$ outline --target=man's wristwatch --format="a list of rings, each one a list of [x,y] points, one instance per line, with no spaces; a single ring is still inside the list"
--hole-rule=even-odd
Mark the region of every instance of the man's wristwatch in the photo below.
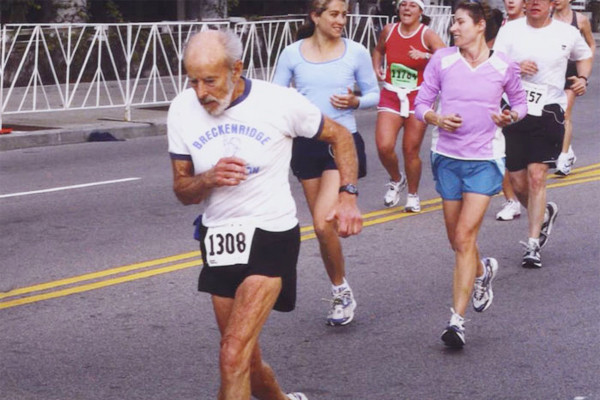
[[[358,191],[357,187],[353,184],[347,184],[339,187],[339,193],[345,192],[350,194],[358,196]]]

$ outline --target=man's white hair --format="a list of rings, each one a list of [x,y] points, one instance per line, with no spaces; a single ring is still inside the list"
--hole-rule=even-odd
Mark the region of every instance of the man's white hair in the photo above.
[[[242,59],[243,47],[241,40],[232,30],[210,30],[208,31],[203,31],[193,34],[186,43],[184,53],[184,60],[186,60],[190,45],[192,45],[203,36],[210,35],[215,35],[218,41],[223,47],[225,54],[225,61],[230,68],[233,68],[235,62]]]

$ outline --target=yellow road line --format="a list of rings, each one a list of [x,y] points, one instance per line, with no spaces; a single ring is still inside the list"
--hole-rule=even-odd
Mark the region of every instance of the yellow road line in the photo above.
[[[6,292],[0,292],[0,299],[49,289],[104,277],[158,265],[174,262],[193,257],[200,257],[200,251],[196,251],[148,261],[129,265],[100,271],[64,279],[16,289]]]
[[[584,172],[571,174],[565,177],[558,176],[556,175],[552,175],[551,177],[553,181],[569,181],[576,180],[583,177],[596,176],[600,176],[600,170],[592,170],[590,171]]]
[[[3,309],[69,295],[132,281],[188,268],[202,265],[201,258],[191,261],[139,272],[114,278],[80,285],[36,295],[28,296],[0,302],[0,309]],[[200,256],[199,250],[176,255],[110,269],[16,289],[0,294],[0,299],[19,296],[83,282],[142,269],[175,262]],[[397,207],[373,211],[363,215],[364,221],[363,226],[367,227],[400,219],[419,215],[439,210],[442,208],[440,197],[421,202],[423,208],[421,213],[409,213],[403,212],[403,207]],[[571,175],[559,178],[555,175],[549,176],[549,181],[552,177],[552,183],[548,183],[548,188],[560,187],[600,180],[600,170],[594,168],[600,167],[600,163],[575,169]],[[316,237],[313,226],[301,227],[301,233],[307,232],[301,236],[302,242]]]
[[[600,174],[598,177],[582,179],[573,180],[561,182],[552,183],[547,185],[547,188],[552,188],[559,187],[570,186],[574,184],[587,183],[587,182],[600,181]]]
[[[59,290],[42,294],[16,299],[4,302],[0,302],[0,309],[3,309],[36,302],[83,292],[123,283],[135,280],[171,272],[200,265],[202,262],[198,260],[188,262],[160,268],[145,271],[129,275],[96,282]]]

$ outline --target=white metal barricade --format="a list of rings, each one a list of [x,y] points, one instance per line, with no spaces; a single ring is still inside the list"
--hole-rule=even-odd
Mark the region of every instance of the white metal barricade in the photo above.
[[[292,42],[303,19],[295,18],[233,23],[229,21],[137,23],[121,24],[78,24],[4,25],[0,30],[0,128],[3,115],[24,113],[123,107],[125,120],[130,120],[133,107],[167,104],[188,85],[183,65],[183,46],[193,32],[209,29],[231,29],[242,38],[244,45],[243,59],[246,77],[271,80],[279,55],[284,47]],[[385,16],[367,15],[349,15],[345,36],[361,43],[370,50],[375,46],[380,32],[389,19]],[[447,33],[451,16],[450,7],[428,6],[426,12],[433,19],[430,25],[447,43],[449,38]]]

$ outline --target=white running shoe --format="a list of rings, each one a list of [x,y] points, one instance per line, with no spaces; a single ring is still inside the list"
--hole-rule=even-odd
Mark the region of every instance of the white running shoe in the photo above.
[[[540,249],[546,245],[547,243],[558,213],[558,207],[556,203],[552,202],[547,202],[546,208],[544,216],[544,220],[542,224],[539,239],[539,245]]]
[[[511,199],[504,203],[502,208],[496,215],[496,220],[503,221],[509,221],[520,217],[521,213],[521,205],[519,201],[513,200]]]
[[[455,310],[451,308],[452,315],[449,323],[445,330],[443,331],[441,339],[447,347],[455,348],[459,349],[463,347],[465,343],[465,339],[464,318],[455,312]]]
[[[483,258],[482,263],[485,270],[484,278],[476,277],[472,297],[472,301],[473,307],[476,312],[482,312],[488,309],[492,305],[493,297],[492,282],[496,275],[498,270],[498,263],[496,259],[492,258]]]
[[[571,147],[567,153],[563,153],[561,152],[557,160],[556,165],[556,174],[562,176],[566,176],[570,174],[571,170],[577,159]]]
[[[405,211],[408,212],[417,213],[421,211],[420,202],[419,196],[416,194],[410,194],[410,192],[407,196],[407,201],[405,207]]]
[[[308,400],[307,396],[300,392],[292,392],[294,393],[289,393],[285,395],[291,400]]]
[[[537,269],[542,267],[541,257],[540,252],[540,247],[537,245],[524,242],[520,241],[521,244],[525,247],[525,251],[522,262],[522,267],[525,268]]]
[[[327,319],[327,324],[333,326],[341,326],[349,324],[354,319],[354,311],[357,305],[351,289],[346,289],[339,293],[333,295],[333,298],[331,302],[331,307]]]
[[[400,181],[397,182],[389,180],[391,181],[385,185],[389,188],[388,189],[384,197],[384,205],[387,207],[392,207],[398,204],[400,200],[400,192],[405,188],[406,184],[406,178],[404,174],[400,172]]]

